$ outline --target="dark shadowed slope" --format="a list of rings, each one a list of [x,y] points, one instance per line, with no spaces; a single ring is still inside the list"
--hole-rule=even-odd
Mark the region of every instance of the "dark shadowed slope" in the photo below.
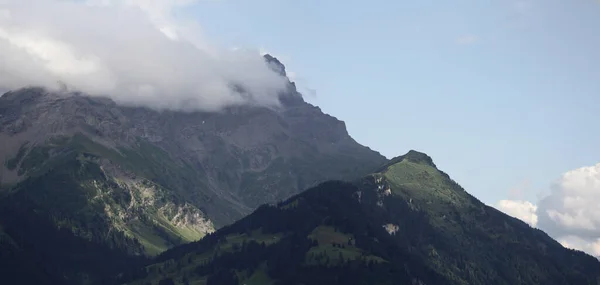
[[[375,173],[352,183],[338,182],[326,182],[275,206],[263,206],[247,217],[206,237],[201,241],[177,247],[159,256],[152,264],[127,277],[134,281],[127,284],[164,284],[265,284],[499,284],[600,284],[600,261],[581,252],[566,249],[542,232],[481,203],[435,167],[430,157],[422,153],[413,151],[396,159]]]

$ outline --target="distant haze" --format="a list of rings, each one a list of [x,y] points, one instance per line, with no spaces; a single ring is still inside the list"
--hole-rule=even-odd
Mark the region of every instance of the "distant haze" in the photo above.
[[[271,70],[257,51],[224,49],[214,46],[202,36],[201,30],[196,24],[172,16],[174,11],[194,2],[190,0],[100,0],[85,1],[64,0],[0,0],[0,91],[35,85],[50,88],[59,88],[64,84],[70,89],[84,92],[93,95],[107,96],[120,103],[145,106],[160,109],[216,111],[225,106],[243,104],[278,105],[278,95],[286,86],[286,79]],[[237,92],[239,86],[247,92],[243,95]]]

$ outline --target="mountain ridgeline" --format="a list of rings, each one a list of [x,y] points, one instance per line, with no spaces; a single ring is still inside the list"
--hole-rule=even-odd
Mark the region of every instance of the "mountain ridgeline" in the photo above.
[[[200,241],[176,247],[167,251],[142,268],[125,274],[122,284],[181,284],[224,285],[363,284],[449,284],[453,285],[528,284],[600,284],[600,261],[579,251],[567,249],[541,231],[485,205],[467,193],[446,174],[437,169],[431,158],[422,153],[411,151],[405,155],[393,160],[376,172],[351,182],[331,181],[323,183],[276,205],[264,205],[248,216],[207,236]]]
[[[198,240],[208,233],[242,218],[262,204],[280,201],[321,182],[332,179],[348,179],[368,173],[386,161],[385,157],[359,144],[348,135],[344,123],[305,102],[290,81],[287,91],[280,94],[281,106],[272,108],[256,106],[233,106],[218,112],[192,112],[158,111],[146,108],[121,106],[107,98],[91,97],[75,92],[52,93],[42,88],[32,87],[8,92],[0,97],[0,161],[0,256],[19,256],[18,260],[31,272],[28,277],[44,280],[34,284],[56,284],[56,278],[72,284],[107,283],[102,277],[115,275],[127,265],[137,264],[174,246]],[[285,77],[285,67],[271,56],[264,57],[275,70]],[[16,276],[15,284],[22,284],[21,276],[7,267],[0,270],[3,276]]]

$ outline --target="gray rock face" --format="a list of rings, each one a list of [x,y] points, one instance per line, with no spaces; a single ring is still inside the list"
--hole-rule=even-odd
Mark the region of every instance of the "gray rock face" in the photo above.
[[[271,108],[248,106],[230,107],[218,113],[158,111],[140,107],[123,107],[106,98],[90,97],[76,93],[60,94],[48,92],[40,88],[28,88],[9,92],[0,97],[0,159],[5,162],[0,171],[0,181],[4,186],[18,183],[33,173],[23,162],[34,147],[48,146],[55,137],[72,137],[77,134],[127,157],[123,150],[134,150],[143,157],[160,162],[150,171],[141,171],[145,164],[122,167],[124,172],[141,176],[173,191],[202,210],[218,226],[230,223],[248,213],[261,204],[278,201],[325,180],[353,178],[369,172],[387,160],[380,154],[359,144],[349,136],[343,122],[321,112],[319,108],[305,102],[291,83],[289,91],[281,96],[281,108]],[[103,157],[116,165],[123,164],[110,157]],[[128,163],[134,159],[124,159]],[[18,157],[20,148],[23,153]]]

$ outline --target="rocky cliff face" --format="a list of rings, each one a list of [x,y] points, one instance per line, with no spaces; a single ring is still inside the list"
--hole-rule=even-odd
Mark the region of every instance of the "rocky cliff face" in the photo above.
[[[278,201],[326,179],[350,177],[367,172],[385,161],[384,157],[357,143],[348,135],[344,123],[321,112],[319,108],[304,102],[299,94],[285,94],[281,108],[271,109],[260,107],[232,107],[217,113],[184,113],[168,111],[159,112],[145,108],[122,107],[105,98],[92,98],[77,94],[51,94],[42,89],[30,88],[7,93],[0,100],[0,139],[2,146],[0,157],[5,163],[0,178],[3,185],[15,184],[27,178],[37,165],[29,165],[29,159],[42,149],[50,152],[44,156],[52,157],[52,138],[71,138],[76,134],[126,158],[121,149],[141,151],[145,159],[151,158],[160,163],[169,161],[173,169],[154,169],[153,177],[141,176],[153,180],[168,180],[160,184],[192,200],[212,201],[201,206],[220,224],[232,222],[262,203]],[[140,168],[149,165],[136,165],[126,168],[108,157],[102,157],[126,175],[139,174]],[[180,173],[167,173],[172,170]]]

